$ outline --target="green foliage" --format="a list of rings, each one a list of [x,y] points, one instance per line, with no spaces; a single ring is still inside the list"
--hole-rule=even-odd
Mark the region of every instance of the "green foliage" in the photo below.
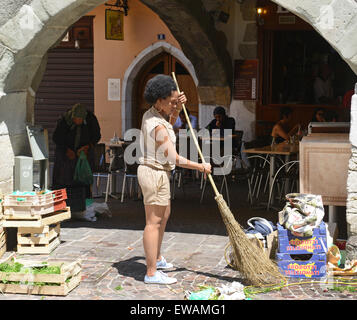
[[[16,262],[12,258],[11,263],[0,263],[0,272],[7,273],[4,279],[0,279],[0,283],[9,284],[23,284],[31,286],[60,286],[60,283],[37,282],[25,281],[10,281],[6,279],[11,273],[34,274],[34,275],[39,274],[61,274],[61,265],[57,265],[53,266],[50,265],[46,262],[42,262],[42,266],[27,267],[20,263]],[[70,282],[71,277],[66,279],[66,283]]]

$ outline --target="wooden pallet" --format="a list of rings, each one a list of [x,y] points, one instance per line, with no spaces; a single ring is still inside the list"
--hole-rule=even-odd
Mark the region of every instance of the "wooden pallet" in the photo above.
[[[0,259],[5,253],[7,248],[6,245],[6,232],[5,230],[0,233]]]
[[[71,214],[70,207],[65,207],[67,209],[54,212],[45,215],[34,217],[37,219],[23,219],[23,216],[14,215],[10,217],[6,216],[3,222],[3,227],[18,227],[16,228],[22,227],[39,228],[48,225],[54,224],[71,218]]]
[[[50,254],[60,243],[61,242],[59,237],[55,237],[49,244],[31,244],[27,245],[19,244],[17,246],[17,253],[22,254]]]
[[[24,227],[18,228],[17,239],[17,252],[20,254],[50,254],[60,243],[60,223],[58,223],[53,226],[46,226],[38,228],[22,228]]]
[[[82,268],[80,259],[74,262],[56,261],[49,261],[48,265],[52,266],[54,265],[61,266],[61,274],[37,274],[6,272],[0,272],[0,288],[1,292],[6,293],[32,294],[35,295],[52,295],[65,296],[79,284],[81,280],[81,272]],[[26,260],[21,261],[19,258],[18,262],[28,266],[34,266],[43,265],[40,261],[35,262]],[[13,256],[13,254],[2,262],[10,263]],[[36,285],[36,283],[41,283],[56,284],[58,285]],[[10,282],[21,282],[18,284]]]
[[[40,245],[49,244],[52,240],[60,235],[60,223],[52,225],[47,225],[39,228],[19,227],[17,234],[17,243],[23,245],[36,245],[36,244]]]

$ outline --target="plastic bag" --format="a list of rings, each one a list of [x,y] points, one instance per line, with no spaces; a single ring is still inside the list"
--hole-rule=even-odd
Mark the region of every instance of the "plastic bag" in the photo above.
[[[220,294],[220,299],[225,300],[245,300],[246,298],[244,291],[244,285],[238,282],[235,281],[231,283],[226,285],[223,284],[221,287],[217,288],[221,295]]]
[[[76,165],[74,175],[74,181],[81,183],[85,185],[89,185],[93,184],[93,174],[90,166],[85,153],[83,152],[85,151],[81,151],[80,154],[79,158]]]
[[[310,237],[313,233],[313,229],[319,226],[323,219],[324,215],[324,209],[321,195],[292,193],[286,195],[287,202],[283,210],[279,212],[279,223],[292,232],[293,235],[301,237]]]
[[[95,202],[94,203],[92,199],[86,199],[86,206],[87,204],[86,210],[79,212],[72,212],[72,217],[81,220],[93,222],[97,221],[97,215],[104,216],[111,218],[112,216],[111,212],[107,204],[105,203],[101,203]]]

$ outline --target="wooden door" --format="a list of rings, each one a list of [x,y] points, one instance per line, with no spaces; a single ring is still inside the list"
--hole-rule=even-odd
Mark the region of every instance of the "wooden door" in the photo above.
[[[187,70],[178,59],[167,53],[161,53],[148,62],[143,68],[137,79],[135,94],[133,98],[134,101],[133,106],[133,127],[140,128],[143,115],[151,106],[144,100],[144,92],[147,81],[155,76],[159,74],[171,75],[174,71],[181,91],[184,91],[188,101],[185,105],[189,110],[191,114],[198,118],[198,95],[196,86],[191,76]]]

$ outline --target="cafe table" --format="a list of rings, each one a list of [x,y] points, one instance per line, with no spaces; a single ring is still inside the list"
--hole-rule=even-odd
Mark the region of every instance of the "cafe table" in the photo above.
[[[284,156],[285,160],[284,162],[285,164],[289,162],[291,156],[295,154],[298,156],[299,152],[299,142],[289,143],[284,141],[284,142],[278,144],[274,144],[262,147],[251,148],[243,150],[244,153],[251,154],[260,154],[260,155],[264,154],[270,156],[269,179],[269,190],[272,190],[274,180],[275,168],[275,160],[277,155]],[[272,195],[272,199],[274,199],[273,194]],[[269,209],[269,202],[268,207]]]

